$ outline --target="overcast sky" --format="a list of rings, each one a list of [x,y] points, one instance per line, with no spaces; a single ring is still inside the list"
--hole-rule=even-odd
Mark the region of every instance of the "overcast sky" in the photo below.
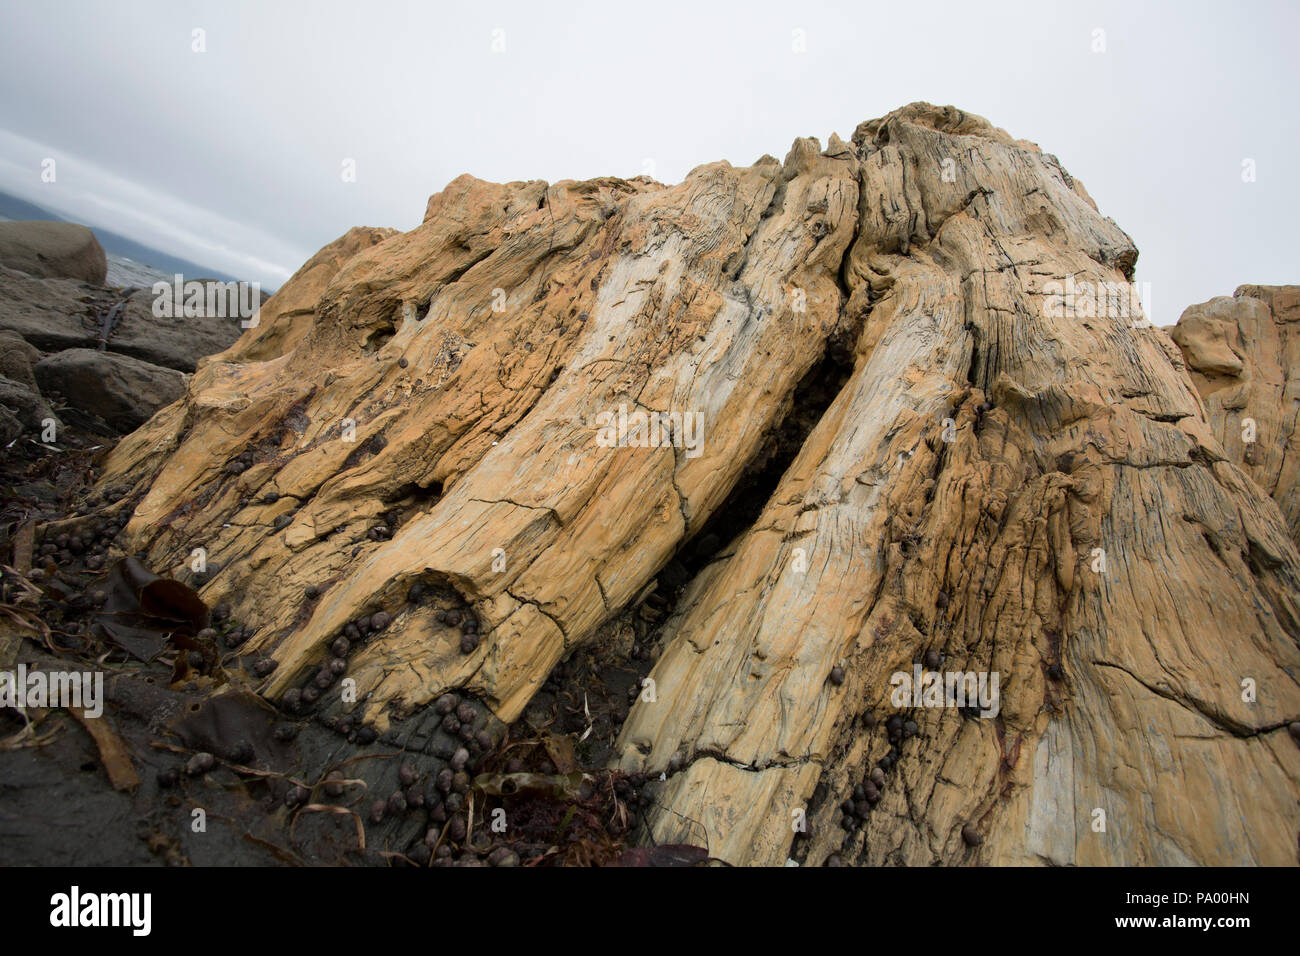
[[[289,3],[4,0],[0,10],[0,190],[272,288],[319,248],[354,225],[416,227],[428,196],[465,171],[493,181],[652,175],[676,183],[694,166],[719,159],[747,165],[766,152],[782,158],[797,135],[848,137],[858,123],[915,100],[959,106],[1055,154],[1141,250],[1136,279],[1151,284],[1153,319],[1171,324],[1185,306],[1249,283],[1300,283],[1295,231],[1300,220],[1299,5],[1293,2],[1174,3],[772,2],[477,2],[454,5],[368,1]],[[56,182],[41,182],[41,162],[56,159]],[[342,181],[346,159],[355,160],[356,182]],[[1255,182],[1243,182],[1244,160],[1253,160]],[[194,52],[196,28],[202,30],[206,52]]]

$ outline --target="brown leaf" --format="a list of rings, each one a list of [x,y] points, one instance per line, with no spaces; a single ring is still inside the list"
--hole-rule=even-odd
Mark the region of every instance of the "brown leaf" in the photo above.
[[[96,743],[103,764],[112,786],[119,791],[132,791],[139,785],[140,780],[125,744],[109,723],[105,717],[88,718],[82,708],[69,706],[65,708],[87,731]]]

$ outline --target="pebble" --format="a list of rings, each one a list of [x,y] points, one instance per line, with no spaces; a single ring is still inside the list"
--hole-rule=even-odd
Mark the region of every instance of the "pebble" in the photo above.
[[[936,605],[941,609],[948,608],[950,600],[948,593],[944,590],[938,590],[936,597]]]
[[[869,776],[869,780],[879,788],[884,788],[886,780],[885,772],[878,767],[872,769]]]
[[[347,663],[345,659],[341,657],[336,657],[329,662],[329,670],[335,675],[341,675],[347,670]]]
[[[450,768],[454,771],[458,772],[463,770],[468,763],[470,755],[466,748],[462,747],[456,750],[449,763]]]
[[[368,745],[374,742],[377,738],[377,733],[372,727],[364,726],[357,731],[357,743],[363,745]]]
[[[397,363],[399,367],[404,369],[408,367],[409,363],[405,357],[401,357]]]
[[[284,708],[292,712],[297,711],[301,704],[302,694],[298,688],[291,688],[285,692],[281,699],[281,703]]]
[[[845,679],[845,673],[842,667],[836,666],[830,672],[829,679],[834,685],[839,686],[843,684]]]
[[[444,731],[450,734],[456,734],[460,728],[460,723],[457,717],[453,714],[449,713],[443,719],[441,725]]]
[[[400,792],[395,792],[388,797],[387,806],[387,811],[394,815],[399,815],[403,813],[407,810],[407,804],[404,795]]]
[[[1062,667],[1059,663],[1050,665],[1047,670],[1047,675],[1051,680],[1058,681],[1064,678],[1064,672]]]
[[[928,669],[933,670],[937,669],[942,664],[942,657],[939,651],[935,649],[930,649],[925,656],[925,664]]]
[[[471,723],[477,718],[477,710],[472,704],[465,702],[460,704],[456,711],[458,719],[463,723]]]
[[[520,861],[518,856],[514,851],[507,847],[498,847],[491,852],[488,857],[488,863],[493,866],[502,867],[509,867],[518,866]]]
[[[914,736],[919,732],[919,726],[915,721],[909,719],[904,723],[903,730],[903,734],[906,739]]]
[[[435,785],[437,790],[445,794],[451,792],[454,774],[450,768],[443,768],[437,775],[435,779]]]
[[[233,745],[230,749],[229,758],[232,762],[243,765],[249,764],[253,759],[255,755],[254,749],[251,743],[246,740],[240,740]]]
[[[333,797],[339,797],[343,795],[345,788],[341,781],[345,778],[341,771],[332,771],[326,776],[325,781],[324,790],[327,795]]]
[[[391,622],[392,618],[388,613],[381,611],[371,616],[370,621],[371,629],[377,632],[381,631],[387,627]]]
[[[351,644],[348,638],[344,637],[338,637],[331,646],[331,650],[337,658],[345,658],[351,649]]]
[[[383,821],[385,814],[386,806],[385,802],[381,800],[377,800],[372,805],[369,814],[369,819],[372,824],[378,824]]]
[[[201,752],[192,756],[186,764],[186,772],[191,776],[198,776],[208,773],[215,765],[215,758],[211,753],[205,752]]]
[[[428,865],[432,858],[432,852],[428,846],[421,842],[411,849],[408,854],[409,858],[418,866],[423,867]],[[401,363],[406,363],[404,358]]]
[[[304,788],[300,786],[294,786],[287,791],[284,798],[285,805],[289,807],[295,807],[305,802],[309,796],[309,792]]]
[[[485,730],[480,730],[475,735],[475,741],[482,750],[487,751],[492,749],[493,744],[493,740],[490,733]]]
[[[305,590],[305,595],[308,600],[316,600],[320,595],[320,589],[314,585],[310,585]]]
[[[478,641],[474,634],[464,634],[460,641],[460,649],[462,653],[467,655],[472,653],[477,649]]]
[[[458,707],[458,698],[454,695],[449,693],[441,696],[436,700],[434,707],[437,714],[444,715],[449,714]]]
[[[199,630],[196,635],[196,639],[204,642],[215,641],[218,636],[218,632],[214,629],[210,627]]]
[[[971,847],[976,847],[982,844],[984,838],[973,824],[968,823],[962,827],[962,837],[965,843]]]

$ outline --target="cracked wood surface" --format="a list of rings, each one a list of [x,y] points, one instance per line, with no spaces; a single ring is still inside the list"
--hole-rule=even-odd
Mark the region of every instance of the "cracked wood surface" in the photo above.
[[[665,625],[651,699],[639,699],[621,731],[618,765],[669,775],[649,820],[655,841],[697,843],[732,863],[841,860],[860,863],[1295,863],[1300,761],[1285,725],[1300,716],[1300,560],[1282,512],[1233,457],[1193,361],[1139,315],[1066,317],[1050,307],[1054,281],[1127,282],[1137,250],[1054,158],[963,111],[916,104],[859,127],[851,142],[798,139],[784,162],[702,165],[675,187],[646,180],[492,184],[462,176],[430,200],[423,225],[406,234],[350,233],[264,306],[262,326],[201,366],[183,398],[117,446],[101,481],[143,495],[125,532],[156,569],[180,574],[197,546],[221,567],[201,594],[258,627],[250,648],[280,662],[261,690],[273,700],[305,676],[348,621],[383,609],[393,622],[351,662],[362,716],[380,725],[456,686],[486,697],[503,720],[514,720],[557,661],[638,596],[767,451],[805,376],[835,342],[848,344],[852,370],[752,523],[689,583]],[[892,708],[890,676],[939,651],[943,669],[999,674],[999,713],[986,719],[942,707]],[[599,447],[595,416],[618,408],[698,413],[704,433],[698,458],[678,448]],[[885,719],[897,713],[916,722],[864,824],[845,835],[837,807],[890,748]],[[416,581],[451,587],[476,613],[484,640],[468,655],[431,607],[405,601]],[[985,839],[966,847],[967,824]]]

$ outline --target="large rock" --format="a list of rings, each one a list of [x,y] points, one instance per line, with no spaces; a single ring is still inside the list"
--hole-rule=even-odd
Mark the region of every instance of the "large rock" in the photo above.
[[[0,265],[40,278],[71,278],[101,286],[106,278],[107,262],[105,251],[89,228],[80,224],[46,221],[0,221]]]
[[[184,394],[186,376],[174,370],[157,366],[123,355],[89,349],[70,349],[47,357],[36,365],[34,371],[41,388],[46,395],[58,393],[74,408],[97,417],[118,430],[129,431],[143,424],[160,408],[177,400]]]
[[[1208,419],[1227,455],[1279,503],[1294,540],[1300,543],[1300,433],[1295,409],[1300,408],[1300,286],[1242,286],[1230,297],[1219,297],[1187,308],[1170,334],[1178,345],[1205,406]]]
[[[107,338],[107,350],[180,371],[193,372],[200,357],[225,350],[244,332],[241,316],[208,314],[206,310],[195,316],[186,316],[183,309],[172,308],[168,317],[154,314],[155,295],[152,288],[138,289],[126,297],[120,292],[69,279],[37,279],[14,270],[0,267],[0,330],[14,331],[34,346],[47,352],[73,348],[98,348],[105,331],[104,318],[125,298],[126,302]],[[162,293],[175,304],[175,294]],[[206,286],[218,280],[197,280]]]
[[[183,398],[122,441],[105,463],[103,487],[133,489],[126,545],[157,568],[181,568],[200,543],[223,564],[202,595],[257,631],[245,648],[279,662],[260,690],[273,700],[304,683],[352,621],[382,612],[383,627],[346,662],[356,703],[322,695],[324,717],[346,710],[381,729],[454,687],[485,697],[502,720],[515,720],[555,666],[666,578],[689,578],[660,633],[653,693],[638,698],[620,736],[616,765],[666,779],[648,814],[658,843],[692,842],[733,863],[889,863],[1160,864],[1293,863],[1300,818],[1300,753],[1285,729],[1300,711],[1300,557],[1279,507],[1225,453],[1173,342],[1131,310],[1062,310],[1061,288],[1126,286],[1137,250],[1055,158],[960,110],[915,104],[859,127],[851,141],[797,139],[784,162],[702,165],[675,187],[640,179],[491,184],[463,176],[431,200],[423,225],[355,255],[329,282],[294,348],[259,362],[209,361]],[[984,711],[895,697],[897,679],[917,666],[999,682]],[[438,604],[407,596],[417,582],[470,607],[479,625],[464,636]],[[651,442],[613,428],[620,411],[677,415]],[[679,564],[705,530],[725,542],[707,563]],[[885,772],[871,799],[853,800],[872,767]]]
[[[0,330],[0,375],[20,384],[32,391],[39,391],[32,369],[33,365],[41,359],[41,353],[15,332],[8,330]]]
[[[46,423],[52,420],[58,422],[57,418],[39,392],[25,383],[0,375],[0,407],[4,407],[31,437],[39,438]]]

